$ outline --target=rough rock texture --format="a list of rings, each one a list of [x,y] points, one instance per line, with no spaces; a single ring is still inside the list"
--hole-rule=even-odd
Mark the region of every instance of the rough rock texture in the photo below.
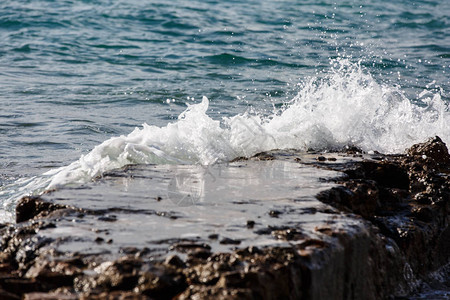
[[[44,217],[53,211],[63,209],[68,207],[63,205],[55,204],[50,203],[42,201],[39,197],[35,197],[31,196],[32,197],[25,197],[21,199],[16,208],[16,222],[20,223],[21,222],[27,221],[36,217]]]
[[[422,157],[423,159],[430,158],[437,164],[444,169],[448,169],[448,165],[450,162],[450,157],[448,154],[448,148],[438,136],[430,139],[424,143],[414,145],[409,149],[407,151],[407,155],[415,157]]]
[[[181,240],[172,242],[165,259],[155,259],[151,249],[128,247],[124,248],[120,257],[111,257],[104,253],[80,253],[67,249],[63,252],[52,247],[67,237],[41,238],[39,231],[57,227],[61,216],[72,217],[74,222],[93,212],[46,202],[38,197],[24,197],[17,206],[17,224],[5,224],[0,229],[0,299],[279,299],[389,299],[393,297],[402,297],[427,288],[449,289],[450,219],[450,156],[444,143],[437,137],[422,144],[415,145],[407,150],[407,155],[388,156],[378,155],[376,159],[338,163],[331,159],[317,159],[313,164],[321,168],[329,168],[345,172],[346,177],[337,179],[340,185],[316,196],[322,201],[338,209],[356,223],[353,229],[344,229],[331,220],[316,227],[317,239],[304,235],[301,227],[291,224],[278,228],[270,228],[260,234],[270,234],[274,239],[287,242],[282,245],[259,248],[255,246],[239,248],[240,241],[221,239],[225,244],[234,245],[236,250],[224,253],[212,251],[207,243]],[[278,159],[270,153],[256,156],[256,160]],[[256,221],[249,220],[246,227],[252,229]],[[103,239],[97,239],[94,243],[105,243]],[[274,209],[272,217],[279,217]],[[211,235],[212,240],[219,238]]]
[[[387,157],[379,163],[364,161],[345,171],[348,175],[348,179],[341,186],[322,193],[317,197],[322,201],[339,208],[353,212],[362,216],[376,226],[385,237],[392,239],[401,250],[406,260],[416,275],[424,276],[430,271],[449,263],[450,243],[449,215],[450,209],[450,156],[447,148],[440,138],[436,137],[424,143],[415,145],[407,150],[408,155]]]

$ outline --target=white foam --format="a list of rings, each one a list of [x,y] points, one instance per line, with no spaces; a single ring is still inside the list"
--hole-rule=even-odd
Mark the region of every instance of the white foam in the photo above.
[[[314,148],[318,149],[337,148],[348,145],[354,145],[366,151],[379,151],[385,153],[402,153],[408,147],[417,142],[422,142],[429,137],[439,135],[446,143],[450,142],[450,117],[449,106],[441,98],[439,94],[429,94],[428,98],[422,99],[425,105],[420,106],[407,99],[399,88],[377,83],[370,74],[364,73],[359,64],[352,64],[346,60],[335,61],[335,65],[328,77],[321,81],[313,80],[309,81],[292,101],[290,105],[280,116],[276,116],[264,126],[277,141],[276,148]]]
[[[354,145],[366,151],[377,151],[385,153],[398,153],[415,143],[424,141],[428,137],[439,135],[446,141],[450,142],[450,114],[447,106],[438,94],[432,94],[424,100],[427,105],[422,107],[413,103],[397,88],[377,83],[370,74],[365,73],[358,64],[353,64],[346,60],[338,60],[335,64],[328,76],[321,80],[313,79],[307,82],[298,94],[280,114],[266,117],[246,113],[229,118],[224,118],[223,122],[211,119],[207,114],[209,102],[205,96],[201,103],[188,106],[187,110],[180,115],[177,121],[164,127],[149,126],[145,123],[141,129],[137,128],[127,136],[122,136],[109,139],[69,166],[46,174],[53,176],[48,188],[71,183],[85,182],[107,171],[129,164],[193,163],[206,165],[221,161],[227,161],[239,156],[249,156],[266,150],[293,148],[303,150],[310,148],[319,149],[335,149],[350,145]]]
[[[323,150],[331,150],[353,145],[361,148],[366,151],[378,151],[384,153],[400,153],[413,144],[438,134],[448,145],[450,141],[450,118],[449,105],[442,100],[440,94],[424,93],[423,105],[415,104],[404,96],[399,88],[378,83],[358,65],[343,59],[333,61],[333,67],[328,75],[321,79],[313,78],[305,83],[297,96],[292,99],[280,113],[268,116],[246,113],[226,118],[220,121],[211,119],[207,114],[209,102],[205,96],[200,104],[191,105],[179,116],[178,120],[163,127],[152,126],[145,124],[141,128],[137,128],[127,136],[114,137],[97,146],[90,152],[68,166],[47,172],[41,177],[29,180],[13,193],[9,190],[10,199],[31,191],[38,192],[63,185],[84,183],[108,171],[130,164],[166,164],[177,163],[209,165],[221,161],[227,161],[240,156],[250,156],[262,151],[292,148],[303,150],[311,148]],[[5,201],[4,206],[10,205],[11,201]]]

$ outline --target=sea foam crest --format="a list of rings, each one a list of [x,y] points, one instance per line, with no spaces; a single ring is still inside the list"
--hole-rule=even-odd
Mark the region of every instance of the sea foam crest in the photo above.
[[[313,149],[326,150],[338,149],[348,145],[354,145],[366,151],[377,151],[385,153],[400,153],[413,144],[432,136],[439,135],[446,142],[450,142],[450,118],[449,107],[441,98],[440,94],[433,94],[422,100],[423,105],[416,104],[406,98],[399,88],[377,83],[371,75],[364,71],[359,65],[343,59],[332,62],[333,66],[328,75],[321,79],[312,79],[306,82],[296,97],[290,101],[280,113],[265,117],[255,114],[246,113],[223,119],[223,122],[211,119],[207,114],[209,102],[205,96],[201,103],[189,106],[179,117],[177,121],[164,127],[158,127],[145,124],[128,135],[112,138],[95,147],[91,152],[70,165],[46,174],[53,176],[48,188],[63,184],[84,182],[109,170],[132,164],[197,163],[207,165],[241,156],[249,156],[266,150],[294,148],[301,150]]]
[[[334,61],[330,72],[321,79],[315,78],[305,82],[299,92],[280,112],[267,116],[257,114],[245,113],[215,121],[207,115],[209,101],[205,96],[200,104],[191,105],[179,116],[178,120],[164,127],[160,127],[144,124],[142,128],[137,128],[127,136],[113,137],[97,146],[90,152],[68,166],[49,171],[40,177],[22,181],[20,187],[14,186],[14,193],[5,188],[0,194],[7,194],[10,204],[18,197],[31,192],[39,192],[43,190],[74,183],[84,183],[108,171],[130,164],[169,164],[174,163],[207,165],[222,161],[228,161],[236,157],[252,155],[262,151],[293,148],[301,150],[313,149],[322,150],[334,150],[350,145],[359,147],[366,151],[378,151],[384,153],[400,153],[413,144],[438,134],[448,144],[450,140],[450,118],[449,105],[442,100],[440,94],[424,93],[420,105],[406,98],[399,88],[378,83],[358,65],[342,59]]]
[[[265,126],[272,135],[276,137],[277,143],[276,148],[300,148],[331,149],[351,145],[359,147],[366,151],[378,151],[384,153],[401,153],[408,147],[415,143],[424,141],[428,137],[439,135],[446,141],[450,142],[450,118],[449,105],[442,100],[440,94],[429,94],[430,96],[421,100],[421,105],[408,100],[399,88],[377,83],[371,75],[363,71],[359,64],[353,64],[346,60],[339,60],[334,62],[334,66],[328,76],[321,80],[313,79],[307,82],[291,103],[279,116],[275,116]]]

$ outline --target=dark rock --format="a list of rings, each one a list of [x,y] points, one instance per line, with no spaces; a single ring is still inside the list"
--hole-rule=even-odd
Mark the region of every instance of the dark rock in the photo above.
[[[110,292],[105,292],[98,294],[93,293],[83,297],[80,299],[87,300],[113,300],[111,299],[118,300],[138,300],[153,299],[144,295],[133,292],[125,291],[108,291]]]
[[[219,235],[217,234],[212,234],[208,235],[208,238],[213,240],[217,240],[219,237]]]
[[[233,245],[238,245],[242,242],[239,240],[238,240],[227,238],[223,238],[220,242],[220,244]]]
[[[46,202],[39,197],[30,196],[28,197],[24,197],[20,199],[16,207],[16,222],[20,223],[21,222],[27,221],[36,217],[39,215],[45,215],[55,210],[67,208],[67,206],[56,204]]]
[[[323,234],[325,234],[329,236],[332,236],[333,235],[333,231],[331,227],[327,225],[322,225],[324,226],[316,227],[315,226],[315,231],[319,232]]]
[[[183,268],[185,267],[185,263],[181,260],[179,256],[175,255],[170,255],[172,256],[168,256],[165,260],[165,263],[173,266],[179,268]]]
[[[142,265],[142,261],[138,259],[129,257],[123,257],[115,261],[108,263],[109,262],[104,263],[104,267],[105,266],[99,276],[92,281],[85,283],[81,282],[82,287],[84,284],[84,289],[89,288],[87,289],[92,290],[97,287],[101,287],[102,289],[113,290],[132,290],[138,283],[139,275],[139,271]]]
[[[350,179],[359,179],[374,180],[380,185],[384,187],[397,188],[404,189],[408,189],[409,185],[409,178],[406,170],[396,164],[391,163],[387,162],[380,162],[364,161],[355,168],[344,171],[349,175]]]
[[[8,273],[12,271],[13,269],[13,268],[10,263],[0,263],[0,273]]]
[[[198,250],[204,250],[209,251],[212,249],[211,248],[208,244],[188,243],[177,243],[173,245],[170,248],[178,251],[182,253],[186,253]]]
[[[234,272],[228,272],[223,274],[220,278],[217,284],[218,287],[227,288],[225,289],[234,288],[240,288],[245,287],[245,283],[243,280],[243,275],[242,273],[237,271],[232,271]]]
[[[358,154],[363,153],[362,149],[359,148],[355,146],[348,146],[343,150],[348,154]]]
[[[19,300],[22,298],[16,294],[11,293],[4,290],[0,288],[0,299],[5,300]]]
[[[246,228],[252,229],[255,225],[255,221],[251,220],[248,220],[246,226],[248,227]]]
[[[236,252],[238,255],[243,256],[248,256],[258,254],[262,254],[262,252],[258,247],[254,246],[249,246],[249,247],[242,249],[237,249]]]
[[[155,299],[170,299],[181,292],[186,289],[187,285],[185,276],[181,273],[174,271],[170,269],[156,269],[154,273],[146,273],[141,276],[138,281],[138,284],[135,290],[140,293]]]
[[[270,211],[269,212],[269,216],[276,218],[283,212],[276,210],[272,210]]]
[[[437,164],[442,165],[446,165],[450,164],[450,155],[447,147],[445,143],[437,136],[430,139],[424,143],[417,144],[413,146],[407,150],[407,154],[413,156],[425,157],[426,158],[428,157],[434,160]]]
[[[37,281],[33,279],[23,278],[12,278],[8,279],[2,280],[1,285],[3,289],[7,292],[17,295],[23,295],[23,294],[35,291],[41,291],[42,289],[41,285]]]
[[[140,251],[140,249],[136,247],[122,247],[119,252],[127,255],[134,255]]]
[[[438,287],[430,278],[448,278],[450,246],[450,192],[449,161],[442,140],[435,138],[429,142],[411,147],[407,155],[377,155],[379,161],[374,160],[326,164],[312,160],[313,165],[345,172],[348,176],[334,179],[339,185],[318,195],[323,204],[296,210],[272,209],[269,214],[258,219],[259,228],[253,233],[271,235],[282,242],[260,248],[248,246],[249,241],[225,238],[213,233],[208,236],[211,246],[202,242],[202,238],[189,240],[173,239],[152,243],[150,248],[116,244],[106,245],[102,236],[109,234],[109,230],[101,229],[90,231],[86,240],[97,248],[107,248],[105,252],[81,254],[71,249],[60,251],[55,246],[64,239],[75,239],[79,237],[43,238],[45,232],[59,227],[62,216],[68,215],[75,225],[84,225],[89,219],[113,222],[119,219],[109,213],[124,214],[123,208],[87,211],[49,203],[38,197],[26,197],[21,200],[17,213],[19,224],[2,226],[0,244],[0,299],[271,299],[389,299],[405,297],[425,284]],[[305,229],[306,217],[319,219],[323,213],[329,214],[326,221],[312,225],[313,230]],[[279,157],[275,152],[257,154],[253,160],[270,160]],[[244,227],[245,219],[235,227],[244,234],[254,234]],[[217,246],[229,249],[225,254],[213,250]],[[248,219],[246,228],[254,228],[256,222]],[[293,160],[296,154],[289,153],[282,158]],[[343,225],[338,221],[345,218],[350,224]],[[278,223],[288,216],[290,222]],[[104,222],[96,228],[109,227]],[[353,149],[354,154],[361,153],[360,149]],[[163,214],[148,210],[152,214]]]
[[[418,207],[413,209],[412,210],[412,216],[416,218],[421,221],[427,222],[431,222],[433,219],[433,212],[431,208],[429,207]]]
[[[350,211],[361,215],[367,218],[371,218],[380,205],[379,200],[379,191],[377,186],[371,181],[348,181],[344,186],[336,187],[318,194],[317,197],[320,201],[330,204],[342,210]]]
[[[26,277],[34,280],[40,284],[42,290],[48,291],[59,287],[68,286],[72,286],[74,278],[79,275],[83,271],[78,267],[84,266],[82,262],[75,259],[74,260],[62,261],[59,262],[55,261],[50,262],[41,260],[37,260],[35,264],[29,269],[25,275]]]
[[[305,235],[298,231],[294,228],[288,228],[290,229],[276,230],[272,231],[271,234],[277,239],[289,241],[294,240],[301,240],[305,238]]]
[[[263,235],[267,235],[272,233],[273,229],[269,227],[264,227],[266,228],[261,228],[253,232],[256,234]]]
[[[211,254],[211,251],[207,249],[200,248],[196,248],[188,252],[188,262],[192,263],[192,260],[196,260],[199,259],[203,260],[209,258]]]

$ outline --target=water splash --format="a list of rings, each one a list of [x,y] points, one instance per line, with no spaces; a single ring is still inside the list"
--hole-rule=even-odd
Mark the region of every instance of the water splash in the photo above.
[[[247,113],[225,118],[221,121],[214,120],[207,115],[209,101],[205,96],[200,104],[191,105],[179,116],[177,121],[161,127],[144,124],[142,128],[137,128],[127,136],[113,137],[97,146],[90,152],[68,166],[52,170],[38,177],[23,180],[2,188],[0,195],[5,199],[3,203],[4,213],[0,218],[8,218],[16,200],[25,194],[39,193],[46,189],[56,188],[64,185],[85,183],[107,171],[131,164],[197,164],[208,165],[229,160],[241,156],[250,156],[262,151],[293,148],[301,150],[313,149],[331,151],[350,145],[356,146],[366,151],[377,151],[385,153],[400,153],[413,144],[422,141],[432,136],[439,135],[446,143],[450,143],[450,117],[449,104],[442,100],[439,93],[422,93],[421,104],[413,102],[404,95],[400,88],[378,83],[361,66],[344,59],[333,60],[331,70],[322,78],[313,78],[305,82],[297,95],[280,111],[269,116]]]
[[[449,105],[442,100],[439,93],[429,95],[422,100],[422,106],[406,98],[400,88],[377,83],[371,75],[365,72],[359,64],[354,64],[344,59],[332,61],[333,66],[328,76],[321,80],[313,79],[307,82],[288,107],[278,116],[274,116],[272,120],[267,123],[266,127],[272,135],[277,137],[277,148],[305,148],[326,149],[340,148],[347,145],[354,145],[366,151],[379,151],[385,153],[401,153],[408,147],[415,143],[423,141],[430,136],[439,135],[446,141],[450,142],[450,118]]]

